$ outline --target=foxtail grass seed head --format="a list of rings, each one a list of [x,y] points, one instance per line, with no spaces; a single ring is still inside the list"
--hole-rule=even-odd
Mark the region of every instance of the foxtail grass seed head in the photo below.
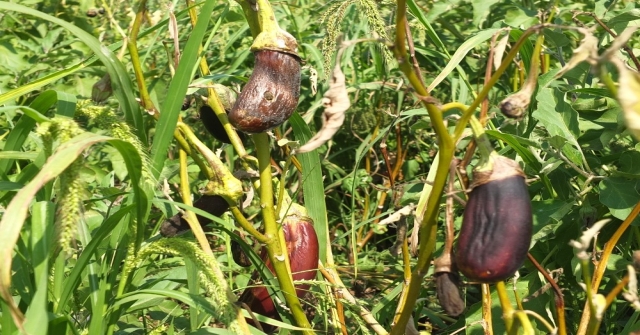
[[[69,255],[73,252],[74,237],[82,212],[81,208],[84,189],[84,184],[80,178],[80,171],[82,167],[82,159],[77,159],[67,167],[65,171],[60,174],[58,183],[59,187],[57,191],[56,228],[59,243],[63,251]],[[50,155],[53,151],[54,144],[59,145],[82,133],[83,131],[74,120],[67,117],[58,116],[53,118],[48,122],[40,125],[36,132],[41,136],[48,155]]]
[[[236,310],[228,295],[229,289],[224,276],[216,259],[207,255],[196,243],[180,238],[174,238],[170,239],[161,239],[150,244],[141,249],[136,258],[136,264],[147,261],[152,254],[167,254],[182,257],[190,260],[195,263],[199,270],[199,281],[206,294],[212,301],[212,306],[217,308],[218,314],[214,316],[217,320],[225,324],[231,329],[239,330],[236,319]]]
[[[78,102],[77,114],[87,117],[91,123],[101,129],[105,129],[109,131],[111,136],[115,138],[120,139],[132,144],[136,151],[140,156],[143,162],[142,167],[142,177],[144,182],[147,186],[152,187],[157,184],[151,172],[151,165],[148,153],[141,141],[134,133],[134,129],[119,116],[114,112],[113,108],[107,105],[96,105],[90,100],[82,100]]]

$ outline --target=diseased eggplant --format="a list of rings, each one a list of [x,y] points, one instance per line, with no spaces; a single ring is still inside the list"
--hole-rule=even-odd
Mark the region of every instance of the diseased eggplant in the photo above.
[[[487,283],[501,281],[514,274],[523,263],[526,257],[532,236],[532,213],[531,204],[523,172],[515,161],[498,155],[494,151],[491,157],[490,169],[478,170],[474,171],[474,182],[464,212],[462,225],[457,242],[456,263],[459,270],[467,277],[472,280]]]
[[[230,143],[229,137],[224,128],[222,124],[213,110],[209,105],[203,104],[199,109],[199,113],[200,119],[207,130],[215,138],[220,141],[224,143]]]
[[[286,219],[283,228],[287,250],[290,262],[293,280],[311,280],[315,278],[317,273],[319,257],[319,247],[317,235],[313,226],[313,221],[309,218],[305,217],[299,218],[295,220]],[[269,292],[265,286],[255,286],[245,290],[238,300],[246,304],[253,313],[257,313],[271,318],[278,319],[279,317]],[[310,286],[307,284],[296,284],[296,293],[299,298],[304,297],[308,291]],[[265,262],[266,266],[274,273],[273,267],[271,263],[268,259],[266,248],[262,248],[260,256]],[[274,329],[266,324],[262,324],[263,329],[267,332]],[[257,271],[252,277],[255,282],[259,277]]]
[[[257,50],[255,54],[255,63],[254,70],[248,82],[242,90],[229,114],[229,120],[239,130],[249,133],[260,133],[271,129],[285,122],[292,114],[297,106],[300,93],[300,59],[294,54],[272,50]]]
[[[193,207],[197,208],[219,217],[229,209],[229,205],[223,197],[218,195],[203,195],[193,203]],[[161,235],[165,237],[172,237],[191,228],[181,212],[164,221],[160,228]],[[212,221],[204,216],[196,215],[200,224],[204,227]]]
[[[463,313],[465,309],[465,304],[461,297],[459,286],[460,286],[460,280],[458,274],[455,272],[439,272],[435,274],[436,291],[438,300],[441,306],[444,310],[446,314],[452,317],[456,317]]]

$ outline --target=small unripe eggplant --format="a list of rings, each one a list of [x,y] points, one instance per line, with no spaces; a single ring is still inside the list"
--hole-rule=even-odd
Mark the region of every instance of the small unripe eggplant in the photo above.
[[[223,197],[218,195],[201,195],[203,196],[193,203],[193,207],[200,209],[218,217],[222,216],[229,208],[229,205]],[[160,230],[161,235],[165,237],[172,237],[191,228],[185,218],[184,220],[182,213],[180,213],[173,216],[162,223]],[[200,215],[196,215],[200,223],[203,227],[210,223],[211,220]]]
[[[495,154],[491,156],[491,169],[474,172],[474,184],[465,207],[462,225],[457,242],[456,264],[461,273],[472,280],[487,283],[501,281],[514,274],[523,263],[526,257],[532,236],[532,213],[531,204],[523,172],[515,161]]]
[[[317,235],[313,226],[313,222],[310,218],[304,217],[294,220],[286,219],[283,228],[287,250],[290,262],[293,280],[311,280],[315,278],[317,272],[319,257],[319,247]],[[273,302],[266,287],[262,286],[256,286],[245,290],[238,301],[245,303],[249,307],[252,312],[261,314],[268,317],[277,319],[278,315]],[[309,285],[305,284],[299,284],[295,286],[297,295],[300,299],[305,296],[309,289]],[[266,249],[262,248],[261,257],[272,273],[274,272],[272,264],[268,259]],[[256,272],[253,277],[255,281],[258,277],[258,275]],[[263,324],[265,330],[271,326]]]
[[[278,126],[286,121],[292,114],[297,106],[300,93],[300,59],[292,53],[265,49],[255,51],[255,63],[254,70],[248,82],[242,90],[229,114],[229,120],[239,130],[249,133],[258,133],[266,131]]]

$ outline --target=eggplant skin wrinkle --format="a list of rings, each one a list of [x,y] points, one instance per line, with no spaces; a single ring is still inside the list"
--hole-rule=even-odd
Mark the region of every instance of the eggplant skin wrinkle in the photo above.
[[[528,251],[532,236],[532,215],[531,204],[525,180],[520,176],[512,176],[504,179],[491,181],[476,187],[472,190],[465,208],[462,226],[457,242],[456,263],[459,270],[467,277],[472,280],[487,283],[501,281],[514,274],[523,263]]]
[[[285,122],[296,109],[300,93],[300,60],[295,56],[286,53],[270,50],[262,50],[255,53],[255,65],[254,70],[248,82],[242,90],[229,114],[229,121],[238,129],[247,133],[260,133],[276,127]]]

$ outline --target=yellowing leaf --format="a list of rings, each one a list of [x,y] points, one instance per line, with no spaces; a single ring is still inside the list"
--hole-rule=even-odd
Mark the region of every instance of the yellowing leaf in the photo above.
[[[640,140],[640,75],[634,71],[629,69],[620,59],[612,57],[610,60],[618,67],[619,75],[619,86],[617,94],[617,98],[623,110],[624,119],[628,129],[637,140]]]

